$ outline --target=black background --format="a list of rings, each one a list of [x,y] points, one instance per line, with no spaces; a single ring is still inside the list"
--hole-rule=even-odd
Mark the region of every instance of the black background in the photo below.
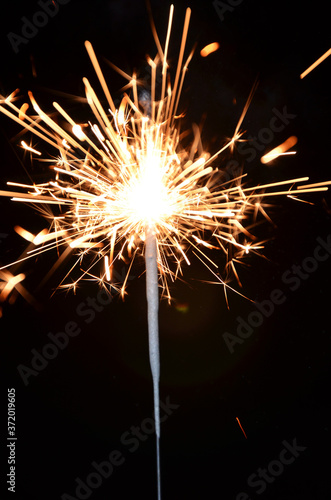
[[[294,292],[281,276],[313,255],[319,237],[326,241],[331,232],[328,192],[305,196],[312,205],[278,197],[269,212],[276,226],[266,224],[257,230],[260,236],[270,239],[261,257],[250,255],[240,273],[244,294],[255,301],[267,300],[274,289],[281,288],[286,299],[231,355],[223,339],[224,332],[236,333],[239,315],[246,321],[255,304],[231,292],[229,296],[230,310],[226,307],[222,287],[200,282],[211,278],[192,255],[192,265],[185,269],[185,283],[178,281],[172,288],[173,306],[164,301],[160,305],[161,399],[179,405],[162,425],[161,456],[163,499],[221,498],[236,499],[245,491],[251,499],[261,498],[291,500],[302,498],[330,499],[329,465],[325,457],[330,446],[329,361],[330,339],[329,316],[331,259],[320,262]],[[60,499],[65,492],[75,498],[76,477],[84,481],[94,469],[91,463],[107,460],[111,450],[121,450],[126,461],[88,497],[93,499],[156,498],[154,435],[150,435],[133,453],[120,441],[123,434],[153,415],[152,388],[148,357],[145,290],[142,260],[133,267],[125,301],[116,298],[88,323],[76,312],[83,302],[97,297],[98,287],[90,282],[80,287],[76,294],[51,293],[62,274],[35,296],[43,307],[38,311],[20,298],[11,307],[6,303],[0,320],[2,363],[5,371],[1,394],[1,452],[6,461],[6,407],[7,387],[15,387],[17,402],[17,498]],[[330,60],[325,61],[302,81],[298,76],[330,47],[327,2],[306,5],[300,2],[240,2],[221,19],[211,1],[176,2],[169,66],[175,68],[186,6],[193,7],[186,53],[197,41],[197,49],[188,72],[182,99],[186,127],[205,118],[202,138],[206,148],[215,152],[225,137],[231,137],[255,78],[260,82],[242,128],[252,137],[269,124],[273,107],[297,115],[265,148],[270,150],[291,135],[298,136],[297,154],[264,166],[259,161],[262,152],[244,166],[252,182],[267,182],[308,175],[312,181],[331,179],[329,143],[330,87]],[[54,97],[72,114],[86,110],[76,96],[84,96],[83,75],[99,87],[82,43],[87,39],[93,43],[115,99],[126,82],[103,62],[108,59],[129,73],[138,68],[143,77],[146,71],[146,55],[156,53],[143,0],[95,2],[71,0],[16,53],[6,37],[9,32],[21,34],[23,15],[30,19],[40,8],[36,2],[17,1],[2,7],[0,93],[6,96],[18,87],[24,97],[31,88],[43,108],[50,112]],[[28,182],[27,170],[37,183],[49,178],[47,163],[31,162],[19,147],[19,128],[1,115],[1,190],[8,180]],[[1,198],[0,261],[6,265],[22,253],[27,244],[13,232],[17,224],[35,233],[47,224],[30,208]],[[60,332],[70,320],[77,322],[82,332],[25,386],[16,368],[20,364],[31,366],[31,348],[40,352],[49,341],[46,334]],[[278,458],[285,442],[294,442],[306,449],[261,493],[247,484],[248,477]],[[21,269],[29,274],[24,284],[33,294],[55,255],[24,264]],[[165,39],[169,1],[155,0],[151,3],[161,42]],[[198,54],[203,46],[214,41],[220,42],[220,49],[204,59]],[[4,464],[1,481],[4,494],[10,496],[4,484],[8,466]],[[212,255],[222,270],[222,255]],[[239,418],[247,435],[246,440],[235,418]],[[224,166],[226,158],[219,158],[217,165]],[[186,304],[186,312],[180,312],[179,304]],[[117,269],[120,277],[127,267]],[[43,147],[35,137],[33,145]],[[241,163],[246,156],[236,155]]]

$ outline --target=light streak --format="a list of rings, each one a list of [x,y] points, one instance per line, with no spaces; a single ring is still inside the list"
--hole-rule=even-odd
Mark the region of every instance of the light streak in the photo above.
[[[300,77],[302,80],[308,74],[312,71],[321,63],[328,57],[331,55],[331,48],[328,50],[318,59],[301,74]]]
[[[246,439],[247,439],[247,436],[244,430],[238,417],[236,417],[236,419],[240,428],[242,431]]]

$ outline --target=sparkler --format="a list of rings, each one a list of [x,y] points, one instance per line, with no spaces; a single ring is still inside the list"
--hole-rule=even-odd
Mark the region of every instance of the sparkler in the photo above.
[[[184,56],[191,11],[187,8],[176,71],[173,84],[169,75],[167,59],[174,9],[171,5],[165,45],[162,49],[153,23],[152,28],[158,52],[154,59],[148,58],[151,71],[150,101],[147,114],[139,99],[139,82],[136,75],[131,76],[116,68],[128,82],[127,88],[132,88],[132,97],[125,93],[120,106],[116,109],[91,43],[85,42],[86,47],[107,101],[107,110],[101,103],[89,81],[84,77],[86,98],[93,115],[87,124],[79,124],[57,103],[52,104],[65,123],[62,127],[40,108],[33,95],[28,93],[35,115],[27,115],[28,105],[16,107],[17,92],[3,99],[0,105],[1,112],[56,149],[57,155],[53,162],[54,180],[40,184],[23,185],[11,182],[7,184],[24,191],[0,191],[0,195],[11,197],[14,201],[32,203],[51,221],[49,230],[33,235],[22,230],[21,234],[29,240],[33,247],[24,258],[32,258],[41,253],[56,248],[60,254],[58,265],[74,251],[79,254],[72,268],[81,267],[81,276],[72,283],[67,284],[64,279],[59,286],[75,288],[81,278],[96,280],[104,288],[113,287],[112,270],[117,260],[131,258],[129,271],[120,290],[121,296],[125,295],[128,276],[134,259],[143,253],[145,257],[150,361],[153,381],[155,423],[156,433],[158,498],[161,498],[160,472],[159,359],[158,320],[159,288],[163,297],[171,300],[169,284],[182,274],[183,263],[189,264],[188,248],[193,248],[193,254],[201,260],[227,292],[230,272],[240,281],[236,266],[245,254],[261,250],[263,246],[251,232],[251,225],[259,217],[268,218],[262,201],[264,196],[288,195],[294,198],[304,193],[327,190],[326,183],[305,185],[306,177],[251,187],[243,186],[244,175],[222,184],[222,173],[212,164],[228,147],[231,151],[242,136],[240,129],[251,95],[231,139],[213,156],[202,150],[200,135],[196,133],[189,149],[181,148],[178,105],[188,65],[193,55],[193,50],[184,63]],[[206,249],[221,249],[226,257],[225,276],[219,275],[217,265],[207,256]],[[21,274],[14,278],[3,266],[0,270],[1,276],[9,279],[1,291],[6,297],[25,277]],[[22,145],[32,156],[41,154],[34,146],[22,141]],[[161,90],[157,91],[157,72],[161,77]],[[102,268],[97,274],[95,270],[101,264]]]

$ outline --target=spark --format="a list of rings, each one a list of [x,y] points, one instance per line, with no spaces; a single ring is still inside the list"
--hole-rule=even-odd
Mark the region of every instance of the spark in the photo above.
[[[247,436],[242,426],[238,417],[236,417],[236,419],[240,428],[242,431],[246,439],[247,439]]]
[[[212,53],[218,50],[220,46],[218,42],[214,42],[207,45],[200,51],[200,54],[202,57],[206,57]]]
[[[27,109],[28,111],[29,105],[28,103],[24,103],[21,107],[19,111],[19,118],[22,120],[24,120]]]
[[[17,286],[16,285],[24,280],[25,276],[22,272],[18,275],[14,276],[7,272],[3,273],[3,271],[0,275],[0,276],[6,283],[3,287],[2,285],[2,290],[0,294],[0,302],[4,302],[13,289]]]
[[[175,75],[172,82],[167,58],[174,9],[171,5],[165,45],[163,49],[152,21],[152,30],[157,49],[156,58],[146,57],[151,68],[150,113],[146,113],[139,99],[137,74],[129,75],[112,65],[128,82],[125,89],[131,89],[130,95],[124,92],[120,107],[116,108],[91,42],[86,41],[85,46],[107,102],[105,107],[87,78],[83,79],[86,98],[91,114],[87,122],[79,123],[58,103],[53,103],[59,119],[55,120],[41,109],[32,93],[28,93],[31,105],[38,117],[27,115],[27,105],[19,108],[15,105],[17,91],[0,101],[1,112],[56,150],[57,155],[50,159],[54,180],[39,184],[7,183],[18,191],[0,191],[0,195],[35,206],[50,222],[49,228],[35,236],[23,229],[18,232],[30,242],[31,248],[14,263],[0,268],[1,277],[5,282],[1,292],[4,298],[15,288],[23,295],[23,274],[14,276],[4,269],[54,249],[58,255],[58,262],[50,268],[45,280],[74,252],[77,257],[73,266],[60,283],[59,288],[76,290],[81,279],[94,280],[111,292],[113,269],[118,260],[123,259],[131,263],[119,293],[124,297],[129,274],[135,258],[145,256],[150,360],[153,379],[154,403],[157,450],[158,498],[161,499],[159,447],[160,430],[159,407],[159,372],[158,313],[159,294],[171,301],[170,284],[183,274],[183,264],[190,265],[190,249],[225,289],[233,290],[228,284],[231,273],[240,284],[237,266],[247,254],[261,251],[265,245],[252,234],[254,223],[263,218],[269,220],[263,198],[267,196],[288,196],[326,190],[327,183],[305,184],[307,177],[248,187],[243,183],[247,180],[244,174],[222,184],[222,173],[214,163],[227,148],[232,152],[242,136],[241,126],[256,87],[252,89],[232,137],[213,155],[202,149],[199,127],[193,127],[193,137],[190,148],[181,145],[181,114],[177,114],[181,92],[194,49],[185,56],[191,9],[186,11]],[[216,248],[223,251],[226,263],[222,275],[207,252]],[[41,153],[23,142],[23,148],[35,154]],[[157,75],[161,77],[161,89],[156,88]],[[71,280],[77,267],[81,276]],[[274,190],[280,186],[288,187],[280,191]]]
[[[24,142],[26,141],[21,141],[21,144],[24,149],[31,152],[36,154],[40,156],[42,153],[29,146]]]
[[[302,80],[308,74],[312,71],[321,63],[328,57],[331,55],[331,48],[330,48],[318,59],[301,74],[300,77]]]
[[[261,163],[266,164],[280,156],[285,155],[292,155],[297,153],[295,151],[289,152],[288,151],[290,148],[294,146],[297,142],[297,137],[293,136],[291,136],[285,141],[281,144],[260,158]]]

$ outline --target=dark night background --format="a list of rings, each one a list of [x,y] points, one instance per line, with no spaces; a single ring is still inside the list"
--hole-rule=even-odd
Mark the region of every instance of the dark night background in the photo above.
[[[267,300],[274,289],[281,289],[286,300],[230,354],[223,337],[224,332],[236,334],[239,316],[246,321],[255,304],[229,292],[230,310],[226,308],[222,287],[201,282],[211,277],[192,255],[192,266],[185,270],[185,283],[179,281],[171,288],[175,303],[170,307],[165,300],[160,307],[161,399],[177,406],[162,424],[161,457],[163,500],[198,499],[206,498],[291,500],[304,498],[329,499],[331,490],[328,457],[330,446],[329,358],[330,350],[330,286],[331,258],[319,263],[316,269],[299,281],[297,289],[282,276],[314,255],[318,237],[325,241],[331,233],[331,194],[320,193],[304,196],[312,205],[278,197],[269,211],[276,227],[267,223],[256,229],[260,237],[269,239],[261,258],[252,254],[239,269],[245,295],[255,301]],[[19,297],[14,305],[5,304],[0,322],[2,362],[1,419],[1,454],[7,460],[6,437],[7,387],[15,387],[17,404],[16,485],[18,499],[53,500],[76,498],[76,477],[84,481],[94,470],[92,463],[106,461],[113,450],[119,450],[126,461],[85,498],[98,499],[139,498],[156,499],[155,450],[154,434],[139,442],[137,451],[120,439],[133,425],[146,428],[153,411],[152,388],[148,356],[145,287],[142,260],[133,267],[125,301],[115,298],[89,322],[77,312],[98,294],[97,286],[88,282],[74,294],[51,293],[62,277],[61,271],[42,291],[34,292],[55,255],[48,255],[37,262],[29,261],[18,270],[28,273],[25,285],[43,306],[39,312]],[[253,182],[268,182],[308,175],[312,181],[331,179],[329,126],[330,106],[330,58],[302,80],[298,76],[330,47],[328,3],[241,1],[221,18],[211,0],[176,1],[169,63],[175,67],[186,6],[193,7],[186,53],[197,41],[197,50],[189,67],[181,103],[186,112],[183,127],[205,120],[202,137],[205,147],[214,153],[225,138],[231,136],[256,77],[260,82],[242,128],[253,137],[270,124],[274,107],[297,116],[264,148],[271,149],[292,135],[298,136],[297,154],[264,166],[260,162],[261,150],[250,162],[247,155],[236,153],[236,159],[244,166]],[[154,57],[156,52],[143,0],[101,1],[70,1],[15,53],[6,36],[10,32],[21,34],[23,15],[30,19],[40,8],[37,1],[2,3],[0,93],[6,96],[19,87],[23,97],[31,88],[41,106],[49,112],[54,98],[76,117],[86,109],[74,96],[84,96],[83,75],[101,92],[82,43],[87,39],[92,42],[114,98],[119,98],[125,81],[104,62],[108,59],[129,73],[136,68],[145,76],[147,53]],[[18,146],[20,128],[1,115],[0,189],[5,189],[7,181],[29,182],[24,166],[37,183],[49,178],[47,163],[31,162]],[[30,208],[1,198],[0,262],[5,265],[19,256],[27,245],[13,230],[16,224],[36,233],[48,224]],[[49,341],[47,334],[60,332],[73,320],[82,331],[36,376],[30,376],[26,387],[16,368],[20,364],[31,366],[31,348],[40,352]],[[246,482],[260,468],[274,467],[286,441],[291,444],[295,439],[303,451],[261,492]],[[165,38],[170,1],[151,0],[152,8],[161,42]],[[203,46],[214,41],[220,42],[220,49],[203,60],[199,53]],[[8,465],[3,463],[1,480],[4,498],[16,497],[5,489]],[[224,264],[221,252],[212,255],[221,268]],[[235,420],[238,416],[247,435],[247,441]],[[49,152],[35,137],[32,144]],[[128,267],[117,268],[119,280]],[[228,157],[215,162],[222,168]]]

